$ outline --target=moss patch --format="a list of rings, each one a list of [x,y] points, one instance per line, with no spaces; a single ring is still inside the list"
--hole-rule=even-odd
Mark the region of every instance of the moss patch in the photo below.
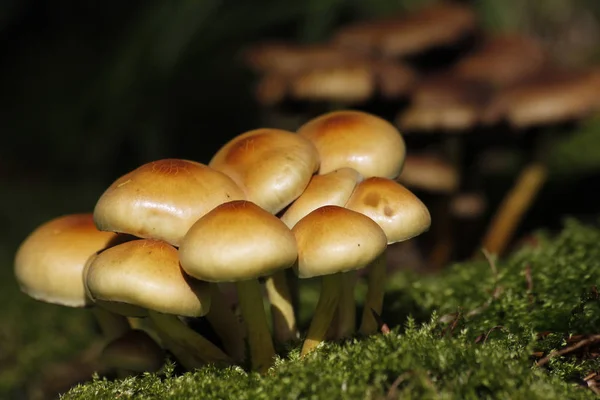
[[[539,246],[522,250],[492,266],[487,260],[454,265],[440,275],[424,277],[403,272],[390,280],[384,319],[392,328],[390,333],[349,340],[343,343],[329,343],[303,360],[298,359],[298,347],[285,354],[267,376],[261,377],[238,368],[219,370],[210,367],[177,376],[171,363],[161,373],[115,381],[97,377],[90,383],[72,388],[63,399],[103,399],[126,398],[159,399],[220,398],[242,399],[293,398],[361,399],[366,398],[452,398],[469,399],[492,398],[571,399],[596,397],[583,378],[600,368],[599,347],[590,335],[600,332],[600,299],[595,285],[600,281],[600,230],[569,220],[563,231],[554,238],[538,237]],[[564,354],[544,358],[565,347]]]

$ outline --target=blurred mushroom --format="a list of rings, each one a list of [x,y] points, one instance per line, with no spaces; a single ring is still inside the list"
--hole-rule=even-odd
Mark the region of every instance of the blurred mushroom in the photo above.
[[[161,159],[144,164],[115,180],[105,191],[98,200],[94,209],[94,221],[100,230],[127,233],[137,237],[164,241],[174,246],[178,246],[183,237],[195,221],[217,205],[227,201],[246,198],[243,191],[229,176],[206,165],[194,161],[179,159]],[[213,292],[213,301],[210,311],[204,316],[218,335],[228,353],[236,360],[242,360],[244,356],[244,336],[243,327],[215,285]]]
[[[128,332],[106,344],[100,355],[100,361],[107,369],[119,369],[125,371],[124,376],[136,375],[146,372],[156,372],[163,366],[165,359],[165,355],[163,350],[145,331],[131,328]]]
[[[454,242],[454,255],[456,259],[461,260],[468,258],[473,251],[473,247],[477,246],[485,220],[484,217],[487,207],[487,200],[484,194],[480,192],[462,192],[454,195],[451,200],[449,206],[450,215],[452,219],[453,233],[453,237],[460,238]]]
[[[196,317],[206,315],[211,304],[209,283],[190,278],[181,269],[176,248],[163,241],[144,239],[138,239],[114,246],[98,254],[87,267],[84,279],[86,289],[96,304],[118,314],[137,317],[150,316],[163,343],[187,369],[193,369],[209,363],[231,365],[234,361],[217,346],[190,328],[180,320],[178,316]]]
[[[245,191],[246,199],[274,215],[280,212],[302,194],[319,165],[319,154],[311,141],[292,132],[277,129],[263,128],[245,132],[233,138],[219,149],[209,162],[210,167],[227,175]],[[286,272],[282,270],[274,273],[267,278],[267,293],[272,309],[273,326],[278,330],[275,334],[277,339],[285,342],[296,337],[296,320],[293,307],[292,296],[286,277]]]
[[[292,229],[298,245],[298,260],[295,266],[295,270],[299,278],[321,277],[321,286],[319,298],[311,323],[302,347],[300,355],[302,357],[314,350],[324,340],[338,306],[342,290],[342,273],[366,267],[386,250],[387,240],[385,233],[373,220],[358,212],[340,206],[328,205],[313,210],[297,222]]]
[[[292,267],[297,258],[297,246],[292,232],[280,219],[252,202],[239,200],[225,203],[216,207],[197,221],[186,234],[179,250],[179,256],[182,268],[191,276],[209,282],[234,282],[236,287],[243,319],[246,324],[252,369],[264,373],[273,365],[275,353],[274,345],[266,317],[261,287],[258,279]]]
[[[21,244],[16,254],[14,264],[14,272],[21,291],[38,301],[70,307],[89,307],[93,313],[104,337],[109,340],[119,337],[131,327],[126,318],[95,306],[92,300],[87,296],[82,279],[82,273],[89,258],[96,252],[119,243],[123,238],[115,233],[99,231],[96,227],[91,213],[62,215],[44,223],[31,232]]]
[[[482,242],[482,247],[492,253],[500,255],[508,246],[517,227],[526,211],[531,205],[547,179],[548,173],[544,158],[549,139],[548,127],[580,120],[592,114],[597,103],[597,91],[596,78],[592,71],[567,70],[563,68],[549,67],[531,79],[502,90],[490,105],[486,113],[487,122],[495,123],[506,120],[512,128],[528,139],[529,155],[530,161],[523,167],[512,188],[507,194],[493,217]]]

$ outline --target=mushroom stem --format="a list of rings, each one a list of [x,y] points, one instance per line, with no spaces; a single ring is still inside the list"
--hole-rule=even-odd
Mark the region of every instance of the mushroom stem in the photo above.
[[[242,362],[245,358],[245,338],[246,336],[245,327],[234,313],[232,309],[228,306],[228,302],[219,287],[217,283],[210,283],[211,299],[211,306],[209,312],[204,316],[220,339],[226,352],[237,362]]]
[[[260,283],[257,279],[250,279],[235,282],[242,316],[246,324],[252,369],[264,374],[273,365],[275,353],[274,346],[267,320],[266,312],[264,306],[263,296]]]
[[[374,334],[378,328],[378,324],[373,315],[374,312],[381,316],[382,311],[387,272],[386,257],[387,249],[373,261],[368,267],[368,284],[366,297],[364,303],[361,324],[359,330],[360,334],[367,335]]]
[[[342,273],[342,287],[338,309],[338,316],[336,337],[340,339],[348,337],[355,333],[356,325],[356,304],[354,294],[357,272],[355,270]]]
[[[306,355],[316,348],[321,343],[325,341],[326,334],[339,304],[342,291],[342,274],[337,273],[330,275],[323,275],[321,279],[321,286],[319,298],[308,332],[302,347],[300,356],[302,357]]]
[[[152,310],[148,310],[148,314],[154,323],[157,331],[166,348],[170,350],[178,360],[186,369],[191,370],[211,363],[219,365],[233,365],[233,360],[218,347],[182,322],[177,316],[158,312]]]
[[[93,306],[91,308],[95,319],[101,330],[103,337],[109,342],[120,337],[131,329],[130,324],[127,317],[109,311],[99,306]]]
[[[268,277],[265,284],[266,293],[271,306],[273,330],[274,340],[279,343],[284,343],[296,339],[297,335],[297,330],[295,313],[292,300],[291,292],[287,281],[286,270],[281,270]]]
[[[540,162],[532,162],[523,168],[519,175],[515,184],[503,200],[490,225],[485,236],[481,247],[485,249],[492,254],[501,255],[509,243],[519,223],[522,219],[524,214],[531,205],[546,180],[548,172],[546,166]]]

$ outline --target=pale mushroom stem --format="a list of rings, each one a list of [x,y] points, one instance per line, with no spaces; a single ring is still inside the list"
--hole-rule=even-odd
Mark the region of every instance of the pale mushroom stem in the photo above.
[[[265,311],[261,285],[257,279],[250,279],[235,282],[236,285],[241,313],[246,325],[252,370],[264,373],[273,365],[275,354],[274,346]]]
[[[342,288],[340,300],[338,307],[338,314],[336,338],[340,339],[348,337],[354,334],[356,327],[356,304],[354,294],[357,273],[355,271],[349,271],[342,274]]]
[[[502,202],[493,219],[487,231],[482,244],[482,248],[493,254],[501,255],[510,242],[519,223],[546,181],[548,172],[546,166],[540,162],[532,162],[521,171],[514,186],[506,196]]]
[[[274,340],[279,343],[285,343],[296,339],[297,335],[297,327],[291,292],[289,287],[285,270],[281,270],[268,277],[265,284],[266,293],[271,306]]]
[[[130,323],[127,318],[97,306],[90,307],[95,319],[100,328],[103,337],[109,342],[118,338],[131,329]]]
[[[308,332],[302,347],[300,356],[302,357],[306,355],[316,348],[321,343],[325,341],[326,335],[332,321],[340,300],[342,289],[342,275],[338,273],[336,274],[322,276],[321,281],[321,286],[319,298]]]
[[[245,327],[234,313],[232,309],[228,306],[228,302],[220,289],[216,283],[210,283],[211,299],[211,306],[209,312],[204,316],[221,340],[225,351],[237,362],[242,362],[245,358],[246,354],[245,344],[246,332]]]
[[[382,311],[387,272],[386,257],[387,250],[380,255],[368,266],[368,281],[367,292],[365,300],[359,332],[364,335],[368,335],[376,333],[378,329],[378,323],[372,313],[374,312],[381,316]]]
[[[166,348],[170,350],[186,369],[191,370],[201,367],[208,364],[213,364],[226,366],[234,364],[233,360],[218,347],[200,334],[189,327],[176,316],[148,310],[148,314],[154,323],[156,327],[157,332]]]

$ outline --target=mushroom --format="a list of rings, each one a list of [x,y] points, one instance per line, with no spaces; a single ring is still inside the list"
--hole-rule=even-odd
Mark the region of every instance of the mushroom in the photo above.
[[[129,376],[147,372],[156,372],[163,366],[165,358],[164,352],[160,345],[145,331],[137,329],[131,329],[119,337],[106,344],[103,349],[100,355],[100,362],[108,369],[118,369],[125,372],[121,376]]]
[[[292,132],[278,129],[264,128],[249,131],[236,136],[220,148],[209,161],[209,166],[229,176],[245,191],[246,199],[274,215],[280,212],[302,194],[319,165],[319,156],[315,147],[309,140]],[[284,270],[276,272],[267,278],[266,292],[272,308],[273,325],[276,330],[275,335],[278,341],[284,342],[295,338],[297,334],[296,324],[291,293]]]
[[[326,113],[310,120],[297,129],[297,133],[311,141],[317,148],[320,158],[319,174],[324,174],[345,167],[353,168],[365,177],[377,176],[395,178],[399,175],[402,168],[406,151],[406,147],[402,136],[394,126],[383,118],[369,113],[356,110],[342,110]]]
[[[177,249],[164,241],[148,239],[137,239],[107,249],[95,256],[86,269],[84,280],[88,292],[97,305],[115,313],[127,316],[151,318],[163,343],[187,369],[192,369],[211,363],[222,365],[231,365],[234,361],[218,347],[182,322],[178,317],[197,317],[206,315],[211,305],[210,290],[208,283],[191,278],[184,273],[180,266]]]
[[[344,206],[353,192],[356,186],[363,178],[358,171],[348,167],[344,167],[322,175],[314,175],[302,195],[293,202],[283,213],[280,218],[291,230],[298,221],[316,209],[327,205]],[[336,323],[332,325],[332,335],[339,338],[349,336],[355,329],[355,310],[354,287],[356,276],[355,269],[343,273],[342,280],[342,292],[338,310]]]
[[[127,233],[137,237],[164,241],[177,247],[185,234],[195,221],[217,205],[227,201],[242,199],[246,196],[233,180],[221,172],[201,163],[180,159],[161,159],[144,164],[114,181],[99,198],[94,209],[94,221],[100,230]],[[213,293],[213,301],[210,311],[205,316],[220,338],[226,350],[234,359],[241,361],[245,358],[244,336],[243,327],[215,286],[211,289]]]
[[[96,227],[91,213],[81,213],[60,216],[42,224],[27,236],[17,251],[14,264],[15,276],[22,292],[39,301],[70,307],[85,307],[90,308],[106,340],[111,340],[131,329],[126,318],[95,306],[86,294],[82,279],[82,275],[86,262],[94,253],[117,243],[124,238],[114,233],[99,231]]]
[[[299,278],[321,277],[321,286],[319,300],[300,353],[301,357],[305,356],[325,340],[325,336],[338,306],[342,290],[342,273],[362,268],[376,259],[385,251],[387,242],[385,233],[373,220],[360,213],[339,206],[329,205],[313,210],[297,222],[292,229],[298,245],[298,260],[294,268]]]
[[[275,351],[266,317],[261,289],[258,278],[268,276],[292,266],[297,258],[297,248],[295,239],[289,228],[277,217],[252,202],[239,200],[225,203],[216,207],[198,220],[190,229],[184,238],[179,250],[179,254],[182,268],[191,276],[209,282],[235,282],[242,315],[247,328],[252,368],[262,373],[266,372],[274,362]]]
[[[431,223],[431,216],[426,206],[409,190],[394,180],[380,177],[370,177],[359,183],[345,206],[348,209],[359,212],[373,219],[383,230],[387,238],[387,245],[410,239],[428,230]],[[366,335],[374,333],[378,326],[373,314],[381,315],[382,310],[386,277],[386,252],[384,252],[369,265],[368,286],[359,332]]]

